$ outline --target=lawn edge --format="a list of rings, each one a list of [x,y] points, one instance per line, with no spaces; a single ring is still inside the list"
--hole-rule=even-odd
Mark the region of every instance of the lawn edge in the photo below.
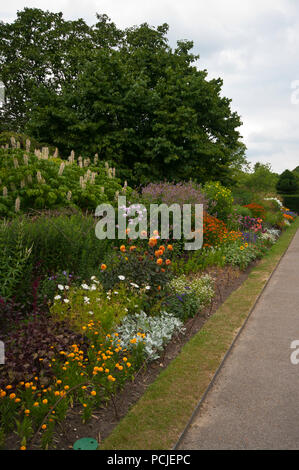
[[[247,279],[223,303],[215,313],[193,337],[185,344],[180,352],[160,374],[117,425],[107,438],[101,443],[100,450],[116,450],[127,449],[131,450],[152,449],[176,449],[182,440],[186,432],[207,395],[225,362],[271,278],[281,262],[299,227],[299,217],[282,235],[256,267],[252,269]],[[185,423],[177,425],[176,414],[170,418],[169,429],[165,429],[165,423],[162,418],[161,407],[161,402],[168,403],[167,398],[171,402],[171,392],[175,390],[169,386],[166,376],[176,371],[177,377],[171,382],[175,385],[180,379],[184,381],[184,373],[178,368],[183,364],[186,355],[189,361],[196,363],[200,354],[205,358],[215,347],[215,341],[205,340],[204,336],[211,337],[215,339],[218,325],[227,327],[227,320],[229,324],[225,331],[221,331],[221,347],[215,355],[214,362],[208,371],[204,370],[201,377],[200,370],[197,375],[198,383],[194,387],[192,399],[193,407],[189,402],[179,419]],[[161,437],[156,436],[155,428],[161,429]],[[197,387],[200,392],[199,397],[195,397]],[[176,405],[181,405],[178,397]],[[237,310],[234,303],[237,298]],[[194,351],[189,352],[192,347]],[[168,437],[165,437],[166,430]],[[156,404],[152,401],[156,399]]]

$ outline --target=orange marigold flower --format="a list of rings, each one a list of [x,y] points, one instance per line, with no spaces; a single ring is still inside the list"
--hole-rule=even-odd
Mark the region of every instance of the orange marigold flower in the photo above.
[[[121,245],[120,247],[120,251],[125,252],[126,250],[126,249],[125,245]]]
[[[166,265],[170,265],[171,264],[171,260],[169,259],[166,260]]]
[[[101,270],[106,270],[107,267],[106,264],[101,264]]]
[[[162,265],[163,261],[163,259],[162,258],[158,258],[156,262],[158,265]]]
[[[153,238],[150,238],[148,243],[150,247],[153,247],[157,245],[157,239],[152,237]]]

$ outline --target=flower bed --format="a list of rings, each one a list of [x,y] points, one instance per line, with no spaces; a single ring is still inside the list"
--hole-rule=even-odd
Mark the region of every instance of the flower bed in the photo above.
[[[0,440],[4,443],[7,436],[14,432],[18,435],[19,448],[26,449],[38,441],[43,449],[51,446],[57,423],[63,422],[75,405],[84,423],[90,418],[94,410],[112,400],[128,381],[133,379],[143,365],[159,358],[167,344],[184,330],[184,324],[204,311],[212,302],[216,292],[215,279],[205,271],[212,266],[229,271],[232,267],[244,270],[255,260],[261,258],[278,238],[280,231],[272,227],[260,217],[240,215],[237,219],[226,214],[226,222],[205,211],[203,229],[204,247],[196,252],[184,252],[181,240],[161,240],[157,231],[147,240],[131,240],[129,228],[126,241],[106,244],[106,250],[98,250],[97,262],[90,263],[90,269],[71,270],[66,266],[62,273],[60,264],[56,272],[48,272],[45,277],[37,264],[28,271],[38,273],[34,285],[34,308],[17,316],[15,323],[6,321],[7,362],[0,376]],[[148,188],[142,198],[171,198],[178,190],[182,204],[189,199],[201,200],[201,189],[190,184],[190,195],[183,193],[189,185],[164,185]],[[11,248],[10,255],[17,266],[29,266],[34,248],[26,245],[26,237],[20,236],[18,250]],[[7,319],[10,306],[14,306],[12,293],[22,282],[22,272],[17,271],[9,290],[4,291],[1,306]],[[231,197],[229,192],[216,185],[206,186],[206,198],[210,191],[220,209],[223,200]],[[296,215],[285,208],[280,209],[287,224],[292,223]],[[92,242],[84,259],[96,252]],[[20,234],[27,230],[25,221],[20,226]],[[9,231],[5,228],[3,232],[3,245]],[[72,253],[72,246],[67,245],[68,253]],[[51,255],[52,267],[56,261]],[[208,207],[214,207],[210,199]],[[16,354],[15,344],[20,348]]]

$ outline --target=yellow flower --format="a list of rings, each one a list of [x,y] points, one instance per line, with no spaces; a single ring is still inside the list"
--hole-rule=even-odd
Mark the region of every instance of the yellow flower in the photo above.
[[[12,399],[16,398],[16,395],[13,393],[12,392],[9,396],[10,399]]]
[[[94,396],[96,396],[96,391],[92,390],[94,391],[91,391],[91,395]]]
[[[20,450],[26,450],[26,446],[22,446],[21,445]]]
[[[46,400],[45,398],[42,402],[43,404],[47,404],[48,402],[47,398]]]
[[[47,425],[45,424],[43,424],[42,427],[43,430],[47,429]]]
[[[36,401],[33,405],[34,407],[38,407],[39,405],[38,401],[37,403]]]

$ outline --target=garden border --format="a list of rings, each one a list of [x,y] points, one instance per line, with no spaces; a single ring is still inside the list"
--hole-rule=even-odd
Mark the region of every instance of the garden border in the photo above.
[[[251,272],[247,280],[235,291],[230,295],[198,333],[184,346],[179,354],[148,388],[144,394],[139,400],[129,411],[112,432],[101,444],[100,449],[116,450],[125,449],[157,449],[157,444],[148,440],[145,435],[144,441],[136,443],[126,432],[126,426],[130,427],[130,420],[135,421],[135,435],[141,436],[145,429],[144,408],[148,408],[149,420],[157,425],[163,414],[159,413],[159,407],[155,408],[153,416],[153,407],[149,408],[149,404],[153,404],[150,398],[152,394],[157,401],[162,395],[154,391],[162,384],[162,391],[167,392],[167,386],[163,388],[163,381],[168,371],[174,368],[176,363],[182,362],[187,349],[192,347],[192,343],[200,342],[198,350],[205,348],[209,338],[200,340],[212,328],[212,337],[217,331],[217,319],[221,326],[221,321],[226,314],[233,316],[233,302],[236,296],[240,298],[241,302],[237,302],[238,308],[237,318],[234,325],[230,317],[231,322],[224,336],[224,344],[230,336],[228,347],[222,344],[223,353],[219,359],[216,354],[216,367],[212,365],[212,370],[206,379],[204,370],[201,386],[202,390],[200,400],[196,400],[191,417],[189,411],[182,433],[177,429],[175,416],[172,420],[172,433],[176,434],[177,438],[166,437],[167,446],[160,447],[163,442],[162,438],[158,445],[160,449],[171,448],[176,450],[215,381],[215,380],[247,322],[253,310],[278,266],[283,258],[299,227],[299,218],[288,229],[255,268]],[[243,292],[253,279],[254,284],[258,279],[258,289],[246,296]],[[197,361],[196,350],[192,359]],[[246,309],[246,314],[242,313],[242,307]],[[212,340],[212,348],[217,345]],[[136,426],[139,419],[139,427]],[[163,425],[160,429],[163,433]]]

